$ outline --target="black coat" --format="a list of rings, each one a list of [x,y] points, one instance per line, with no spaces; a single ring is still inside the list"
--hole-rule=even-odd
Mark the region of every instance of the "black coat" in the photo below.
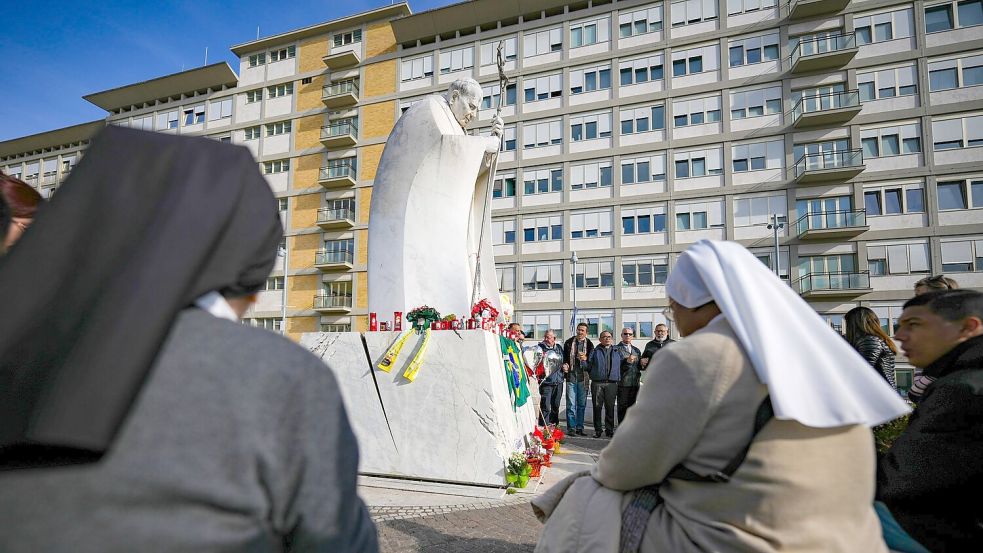
[[[671,343],[676,341],[668,338],[664,342],[659,342],[654,339],[646,343],[645,347],[641,356],[641,359],[650,359],[657,351]]]
[[[939,378],[927,388],[906,429],[889,450],[879,461],[877,479],[877,498],[885,503],[905,530],[932,552],[963,551],[983,551],[983,451],[983,335],[962,343],[924,370],[924,374]]]
[[[580,370],[575,369],[576,365],[572,350],[576,337],[574,336],[565,341],[563,347],[564,362],[570,365],[570,369],[564,378],[568,382],[575,382],[579,381],[583,382],[587,377],[588,370],[587,366],[594,348],[594,344],[589,338],[585,338],[586,342],[586,353],[588,361],[584,362]]]

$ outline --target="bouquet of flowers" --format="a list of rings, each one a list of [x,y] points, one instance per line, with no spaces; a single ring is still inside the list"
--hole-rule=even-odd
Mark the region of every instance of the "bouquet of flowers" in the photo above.
[[[524,488],[527,484],[532,472],[532,467],[528,462],[526,456],[523,452],[515,452],[509,457],[506,474],[506,480],[509,485],[513,485],[520,488]]]
[[[493,320],[497,318],[499,313],[497,309],[485,298],[483,298],[472,307],[471,316],[474,319],[488,318]]]
[[[441,320],[441,316],[437,310],[426,305],[423,305],[412,310],[406,314],[406,320],[410,322],[411,326],[418,331],[422,332],[430,327],[433,322]]]

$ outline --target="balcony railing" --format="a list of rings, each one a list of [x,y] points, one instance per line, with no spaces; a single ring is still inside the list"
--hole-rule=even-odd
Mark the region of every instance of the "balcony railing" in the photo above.
[[[357,124],[352,121],[342,121],[322,127],[321,132],[321,140],[336,138],[349,137],[353,139],[357,138]]]
[[[314,309],[351,308],[353,303],[350,295],[319,294],[314,297]]]
[[[863,155],[860,149],[849,150],[829,152],[823,152],[815,154],[805,154],[796,161],[794,173],[796,180],[808,171],[818,171],[838,169],[857,168],[863,168]]]
[[[353,252],[349,251],[331,251],[321,250],[316,252],[315,259],[315,265],[351,264],[353,263]]]
[[[850,33],[846,34],[834,35],[799,41],[793,48],[790,57],[790,61],[791,67],[795,68],[797,64],[805,58],[855,50],[857,46],[855,34]]]
[[[866,227],[866,214],[864,209],[859,210],[841,211],[831,211],[805,214],[795,222],[797,234],[800,236],[810,231],[844,229],[860,227]]]
[[[321,180],[349,178],[355,180],[355,164],[352,160],[344,163],[340,163],[321,168]]]
[[[354,221],[354,209],[350,208],[343,208],[339,209],[329,208],[322,208],[318,210],[317,221],[319,224],[349,221]]]
[[[359,91],[356,81],[341,81],[323,87],[322,98],[328,98],[348,94],[352,94],[358,97]]]
[[[860,107],[860,99],[859,90],[851,90],[847,91],[827,93],[807,96],[803,96],[792,108],[792,116],[794,122],[804,115],[819,113],[843,109]]]
[[[835,292],[862,291],[870,288],[869,272],[863,272],[809,273],[797,280],[795,286],[800,294],[812,292]]]

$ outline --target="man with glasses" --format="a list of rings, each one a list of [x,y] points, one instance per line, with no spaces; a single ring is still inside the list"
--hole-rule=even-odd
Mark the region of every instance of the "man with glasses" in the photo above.
[[[636,401],[640,387],[641,371],[640,363],[641,351],[632,344],[634,333],[633,328],[624,328],[621,333],[622,341],[617,347],[622,357],[621,370],[621,378],[618,384],[617,395],[617,417],[619,426],[624,421],[627,411]]]
[[[591,390],[593,410],[594,438],[601,438],[602,426],[601,414],[604,410],[603,430],[607,437],[613,436],[615,425],[615,405],[621,373],[621,368],[623,359],[621,353],[613,344],[613,337],[610,331],[605,330],[600,333],[600,345],[594,349],[588,364],[591,382]]]
[[[664,324],[660,323],[656,325],[654,332],[655,338],[646,344],[640,360],[640,368],[643,372],[650,362],[652,356],[658,351],[670,343],[675,342],[668,337],[668,327]]]
[[[565,376],[566,386],[566,403],[567,433],[572,436],[577,435],[584,436],[584,421],[586,405],[586,394],[588,386],[588,374],[587,363],[594,350],[594,344],[587,336],[588,327],[587,323],[579,323],[576,328],[576,335],[565,341],[563,348],[564,363],[562,369]]]

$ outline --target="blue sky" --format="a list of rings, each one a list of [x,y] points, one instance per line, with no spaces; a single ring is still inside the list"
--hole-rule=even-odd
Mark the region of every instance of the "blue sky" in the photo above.
[[[206,46],[209,64],[225,60],[238,72],[238,62],[229,51],[230,46],[255,39],[258,25],[261,38],[391,4],[389,0],[297,0],[286,2],[254,1],[183,0],[157,3],[117,0],[90,2],[28,2],[15,4],[14,0],[2,0],[9,24],[0,35],[0,47],[7,99],[0,103],[0,141],[90,121],[105,117],[104,111],[82,99],[84,95],[142,81],[203,65]],[[449,4],[456,0],[409,0],[414,13]]]

